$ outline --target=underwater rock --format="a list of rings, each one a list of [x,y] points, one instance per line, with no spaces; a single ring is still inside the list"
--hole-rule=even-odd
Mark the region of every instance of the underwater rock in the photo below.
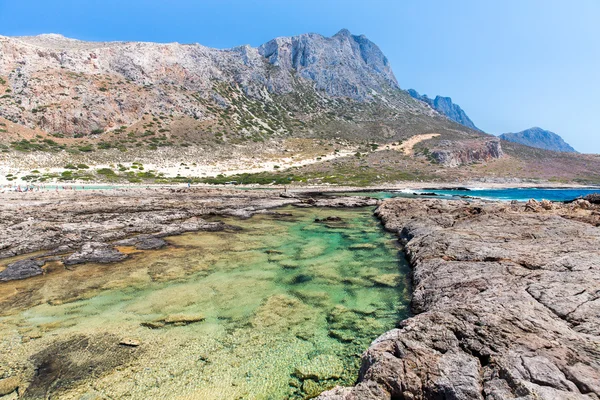
[[[0,282],[23,279],[42,274],[43,273],[42,266],[46,263],[42,260],[37,260],[28,259],[17,261],[8,265],[7,268],[0,272]]]
[[[332,355],[322,354],[297,366],[294,371],[294,375],[301,380],[312,379],[310,380],[321,381],[331,379],[339,379],[342,375],[344,371],[344,365],[340,359]]]
[[[20,379],[16,376],[11,376],[11,377],[0,379],[0,396],[4,396],[12,393],[18,390],[19,387],[21,383]]]
[[[381,275],[377,275],[368,278],[378,286],[396,287],[400,284],[401,276],[398,274],[385,274]]]
[[[122,253],[116,249],[110,244],[99,242],[86,242],[79,251],[71,255],[64,260],[64,265],[71,265],[91,262],[94,263],[110,263],[122,261],[127,258],[127,255]]]
[[[327,216],[329,217],[321,218],[315,218],[314,221],[315,223],[328,222],[341,222],[342,220],[342,218],[337,216]]]
[[[119,342],[120,345],[132,347],[137,347],[141,345],[141,342],[138,340],[130,338],[125,338],[120,341]]]
[[[348,247],[348,248],[352,250],[371,249],[376,249],[377,247],[377,245],[370,243],[356,243],[358,244],[353,244]]]

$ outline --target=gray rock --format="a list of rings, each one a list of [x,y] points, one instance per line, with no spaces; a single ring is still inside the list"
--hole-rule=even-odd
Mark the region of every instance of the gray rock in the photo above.
[[[164,240],[160,238],[142,238],[135,246],[135,248],[139,250],[153,250],[160,249],[166,246],[167,242]]]
[[[574,148],[568,144],[557,134],[538,127],[534,127],[523,131],[515,133],[506,133],[499,135],[500,139],[532,147],[561,152],[577,152]]]
[[[71,255],[64,260],[64,265],[71,265],[85,263],[109,263],[121,261],[127,258],[127,255],[120,252],[110,244],[98,242],[87,242],[82,246],[80,250]]]
[[[600,232],[594,225],[599,207],[592,204],[590,209],[574,208],[570,205],[556,203],[546,209],[538,204],[533,212],[526,211],[527,205],[456,201],[393,199],[384,202],[376,212],[388,229],[399,235],[413,269],[413,293],[411,305],[414,316],[402,322],[399,328],[388,332],[377,339],[363,355],[358,385],[350,390],[338,389],[323,393],[318,399],[358,399],[363,398],[434,399],[598,399],[600,395],[600,360],[598,353],[600,342]]]
[[[6,269],[0,272],[0,282],[7,281],[23,279],[39,275],[43,273],[42,266],[46,263],[42,260],[38,260],[26,259],[9,264]]]
[[[479,130],[472,121],[458,104],[453,103],[450,97],[437,96],[433,99],[429,98],[426,94],[420,95],[415,89],[409,89],[408,92],[413,98],[424,102],[441,114],[458,123],[475,130]]]

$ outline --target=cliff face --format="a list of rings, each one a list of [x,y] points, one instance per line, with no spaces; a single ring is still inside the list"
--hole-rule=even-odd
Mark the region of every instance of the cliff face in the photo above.
[[[432,157],[439,163],[448,167],[455,167],[476,162],[485,162],[502,157],[504,154],[499,140],[495,139],[479,139],[477,140],[469,140],[458,142],[441,141],[431,152]]]
[[[145,113],[192,117],[198,120],[220,119],[222,110],[235,106],[237,101],[258,102],[287,115],[292,109],[277,98],[288,95],[301,95],[308,104],[304,105],[304,114],[315,114],[318,108],[332,112],[332,100],[352,101],[362,103],[378,100],[396,114],[408,113],[429,116],[427,108],[411,100],[401,92],[387,59],[376,45],[363,36],[356,36],[343,29],[331,38],[310,34],[274,39],[257,48],[246,46],[225,50],[212,49],[199,45],[118,42],[102,43],[83,42],[56,35],[42,35],[34,37],[0,37],[0,89],[4,94],[0,100],[0,116],[32,128],[36,127],[52,132],[88,134],[91,130],[110,129],[137,122]]]
[[[421,95],[413,89],[409,89],[408,92],[413,98],[424,102],[441,114],[458,123],[475,130],[479,130],[460,106],[452,102],[452,98],[448,97],[436,96],[433,100],[426,95]]]
[[[577,152],[574,148],[568,144],[557,134],[538,127],[534,127],[523,131],[515,133],[507,133],[499,135],[500,139],[532,147],[561,152]]]

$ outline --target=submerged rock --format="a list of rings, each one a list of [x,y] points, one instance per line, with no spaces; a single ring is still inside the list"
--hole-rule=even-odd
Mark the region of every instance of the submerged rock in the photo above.
[[[0,272],[0,282],[23,279],[42,274],[43,273],[42,266],[46,263],[42,260],[37,260],[27,259],[23,260],[17,261],[8,265],[7,268]]]
[[[11,377],[0,379],[0,396],[4,396],[12,393],[18,390],[19,387],[21,383],[20,379],[16,376],[11,376]]]
[[[188,325],[194,323],[201,322],[205,320],[205,316],[201,314],[172,314],[163,318],[151,321],[142,322],[141,325],[148,328],[155,329],[159,329],[165,327],[169,325],[176,326],[183,326]]]
[[[368,278],[377,285],[379,286],[396,287],[399,285],[401,278],[402,277],[398,274],[382,274],[384,275],[379,275]]]
[[[301,380],[312,379],[310,380],[320,381],[330,379],[337,379],[341,377],[344,371],[344,365],[340,359],[332,355],[325,355],[320,355],[297,366],[294,371],[294,375]]]
[[[139,340],[130,338],[125,338],[120,341],[119,342],[120,345],[132,347],[137,347],[141,345],[141,343]]]
[[[91,262],[94,263],[110,263],[122,261],[127,258],[127,255],[122,253],[116,249],[110,244],[98,242],[86,242],[79,251],[66,258],[64,261],[64,265],[71,265]]]

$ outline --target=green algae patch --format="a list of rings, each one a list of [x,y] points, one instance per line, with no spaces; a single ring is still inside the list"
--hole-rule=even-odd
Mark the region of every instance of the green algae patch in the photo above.
[[[236,232],[202,232],[167,238],[171,245],[160,250],[134,252],[129,260],[109,265],[83,264],[69,270],[53,271],[40,279],[3,284],[0,288],[0,304],[6,312],[0,320],[0,365],[11,365],[11,371],[17,371],[21,389],[32,384],[32,393],[42,392],[65,399],[102,397],[139,399],[156,398],[225,399],[306,399],[337,385],[352,385],[357,378],[361,354],[371,342],[406,316],[407,296],[406,274],[408,267],[399,254],[393,236],[383,231],[369,209],[338,210],[322,209],[300,209],[286,207],[287,218],[260,214],[247,220],[223,218],[224,222],[241,227]],[[89,361],[94,374],[79,374],[71,371],[71,357]],[[123,346],[123,338],[135,338],[135,346]],[[118,357],[111,357],[102,349],[116,349]],[[316,222],[328,219],[336,224]],[[44,367],[52,359],[52,368]]]

